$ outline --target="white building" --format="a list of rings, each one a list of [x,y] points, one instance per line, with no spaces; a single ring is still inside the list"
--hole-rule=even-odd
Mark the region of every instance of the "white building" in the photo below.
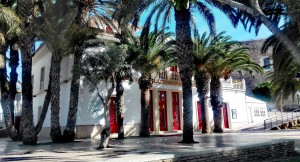
[[[183,125],[182,110],[182,91],[178,72],[176,67],[171,67],[158,75],[151,90],[151,130],[153,134],[159,134],[175,132],[182,132]],[[268,117],[267,112],[266,103],[246,96],[245,93],[246,86],[244,80],[234,80],[230,78],[226,81],[222,80],[224,105],[223,110],[224,124],[224,128],[233,130],[249,126],[251,122],[260,121]],[[80,89],[79,106],[76,130],[77,138],[98,138],[104,123],[103,111],[100,107],[99,100],[95,94],[90,93],[87,86],[81,85]],[[46,46],[41,46],[37,51],[33,59],[33,65],[32,72],[34,100],[33,104],[34,110],[34,121],[37,122],[41,110],[48,85],[49,77],[51,54]],[[140,122],[140,90],[135,77],[135,81],[131,84],[124,82],[125,114],[124,120],[125,136],[138,135]],[[60,83],[61,81],[60,104],[61,108],[60,113],[60,123],[63,129],[66,124],[69,105],[70,86],[72,74],[73,55],[64,58],[61,64]],[[197,103],[198,99],[195,86],[193,88],[193,118],[195,131],[202,129],[198,126],[201,122],[200,108]],[[110,107],[111,112],[110,121],[112,132],[117,132],[117,120],[114,109],[114,100],[111,100]],[[50,107],[41,134],[49,137],[50,125]],[[210,111],[211,126],[213,124],[212,111]],[[102,86],[103,93],[107,92],[103,86]]]

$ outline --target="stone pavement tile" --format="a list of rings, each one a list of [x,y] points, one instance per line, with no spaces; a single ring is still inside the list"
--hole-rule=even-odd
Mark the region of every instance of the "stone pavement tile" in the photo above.
[[[238,147],[260,146],[265,143],[273,143],[279,140],[296,140],[296,148],[297,146],[297,140],[300,149],[300,131],[280,131],[276,132],[244,133],[235,133],[213,134],[204,135],[200,134],[195,135],[194,139],[200,143],[188,144],[177,143],[181,140],[182,136],[160,137],[141,138],[135,137],[129,137],[123,140],[112,139],[110,142],[110,148],[100,151],[95,149],[100,141],[91,139],[78,140],[78,142],[58,144],[51,143],[50,139],[44,139],[40,140],[38,145],[34,146],[25,146],[20,142],[11,142],[9,138],[0,138],[0,161],[18,161],[22,160],[31,161],[109,161],[119,161],[123,162],[128,161],[149,161],[154,160],[175,158],[177,157],[194,155],[199,153],[204,154],[208,154],[212,152],[234,149]]]

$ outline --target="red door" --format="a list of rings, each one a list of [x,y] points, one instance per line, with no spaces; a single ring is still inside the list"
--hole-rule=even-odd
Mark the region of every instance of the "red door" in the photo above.
[[[172,92],[172,99],[173,115],[173,128],[174,130],[178,130],[182,129],[180,127],[180,115],[179,100],[179,93],[177,92]]]
[[[160,130],[163,131],[167,131],[167,109],[166,92],[164,91],[159,91],[159,103],[160,119]]]
[[[118,133],[118,125],[117,116],[117,112],[115,102],[115,97],[111,97],[110,102],[110,127],[111,133]]]
[[[202,130],[202,120],[201,107],[200,101],[197,101],[197,106],[198,118],[199,130]]]
[[[225,103],[223,103],[223,108],[222,106],[223,114],[224,124],[224,128],[229,128],[228,115],[227,108],[227,104]]]
[[[152,92],[154,91],[150,90],[150,102],[149,100],[150,104],[150,131],[154,131],[153,115],[153,96]]]

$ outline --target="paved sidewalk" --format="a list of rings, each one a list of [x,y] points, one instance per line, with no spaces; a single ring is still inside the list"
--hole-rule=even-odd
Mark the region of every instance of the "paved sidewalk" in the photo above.
[[[181,136],[159,137],[142,138],[134,137],[129,137],[123,140],[113,139],[110,142],[110,148],[100,151],[95,149],[98,145],[99,141],[90,139],[81,140],[71,143],[54,144],[48,139],[39,140],[39,144],[36,146],[25,146],[20,142],[11,142],[9,138],[0,138],[0,161],[20,161],[24,160],[29,161],[123,161],[121,162],[130,161],[147,161],[171,158],[182,155],[192,155],[201,153],[214,152],[233,149],[239,147],[245,147],[262,145],[268,143],[272,143],[284,140],[292,140],[296,142],[296,147],[300,147],[300,131],[284,131],[245,133],[235,133],[213,134],[206,135],[196,134],[193,138],[200,143],[188,144],[177,143],[183,138]]]

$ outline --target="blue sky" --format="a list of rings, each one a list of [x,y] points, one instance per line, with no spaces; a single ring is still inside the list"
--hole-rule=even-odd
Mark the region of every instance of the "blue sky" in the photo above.
[[[222,12],[215,8],[211,8],[213,13],[214,13],[216,24],[217,33],[219,33],[223,31],[227,31],[225,35],[227,35],[231,36],[233,40],[241,41],[252,40],[263,39],[268,37],[273,34],[263,25],[262,25],[258,34],[257,36],[254,31],[253,29],[251,33],[250,33],[243,28],[242,24],[239,24],[237,28],[233,27],[230,21]],[[209,32],[208,27],[202,16],[198,14],[193,14],[195,21],[196,19],[198,29],[200,33],[201,34],[205,32]],[[171,23],[169,24],[170,30],[168,31],[175,32],[174,12],[172,12],[172,14]],[[147,16],[149,13],[149,11],[146,11],[143,15],[142,13],[142,18],[139,25],[142,26],[145,21]]]

